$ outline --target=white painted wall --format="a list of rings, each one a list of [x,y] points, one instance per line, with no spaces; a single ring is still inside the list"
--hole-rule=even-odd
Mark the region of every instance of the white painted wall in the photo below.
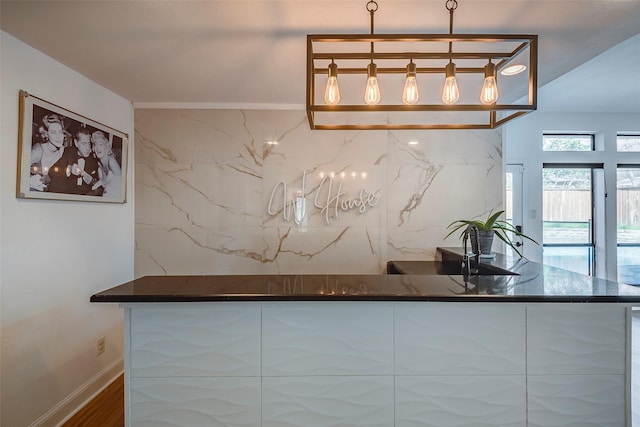
[[[0,298],[1,317],[1,425],[16,427],[31,425],[54,425],[122,370],[122,310],[115,305],[89,304],[89,297],[94,293],[129,280],[133,277],[133,185],[128,185],[127,204],[46,201],[17,199],[15,195],[17,158],[18,94],[20,89],[129,134],[133,134],[133,112],[130,102],[1,31],[0,36],[1,61],[0,126]],[[106,336],[106,353],[96,357],[96,338]],[[128,182],[132,182],[132,174],[129,170]]]
[[[582,113],[535,112],[507,124],[502,131],[505,150],[504,156],[506,163],[524,164],[523,178],[524,232],[542,244],[542,163],[604,163],[605,184],[608,196],[606,200],[605,227],[608,238],[605,242],[596,242],[599,253],[606,261],[606,271],[600,271],[599,276],[616,281],[616,266],[615,257],[606,255],[616,253],[616,164],[640,164],[640,153],[617,153],[616,148],[617,133],[640,133],[640,114]],[[571,132],[594,133],[596,143],[596,152],[576,152],[558,153],[542,151],[542,138],[544,133],[572,133]],[[525,256],[533,261],[542,262],[542,246],[525,244]]]

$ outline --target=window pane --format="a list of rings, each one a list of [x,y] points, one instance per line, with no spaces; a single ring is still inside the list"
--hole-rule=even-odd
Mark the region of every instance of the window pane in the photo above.
[[[543,151],[593,151],[593,135],[543,135]]]
[[[617,173],[617,243],[640,243],[640,168],[618,168]]]
[[[505,221],[512,223],[513,215],[513,173],[507,172],[506,175],[506,180],[505,184],[506,188],[505,207]]]
[[[593,258],[592,251],[593,251],[592,247],[587,246],[575,247],[551,247],[545,246],[543,249],[543,264],[548,265],[587,275],[589,275],[591,270],[591,261]]]
[[[640,135],[617,135],[617,150],[623,152],[640,152]]]
[[[617,248],[618,276],[617,281],[623,283],[634,285],[640,285],[640,245],[636,246],[621,246]]]
[[[640,284],[640,168],[618,168],[617,173],[617,230],[618,256],[617,260],[618,268],[618,281],[630,284]]]
[[[591,179],[591,168],[544,168],[543,173],[543,244],[564,243],[583,244],[592,242],[591,226],[592,222]]]

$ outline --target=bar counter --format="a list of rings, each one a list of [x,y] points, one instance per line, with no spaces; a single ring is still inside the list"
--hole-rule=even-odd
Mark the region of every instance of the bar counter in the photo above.
[[[119,303],[124,310],[125,422],[126,427],[195,427],[208,426],[263,427],[302,426],[396,427],[413,426],[464,427],[491,426],[570,426],[630,427],[632,402],[639,397],[632,394],[632,321],[633,311],[640,301],[640,288],[597,279],[522,260],[498,257],[480,263],[486,276],[459,275],[460,251],[440,248],[440,262],[390,261],[386,275],[146,276],[91,296],[94,303]],[[446,263],[454,268],[441,270]]]

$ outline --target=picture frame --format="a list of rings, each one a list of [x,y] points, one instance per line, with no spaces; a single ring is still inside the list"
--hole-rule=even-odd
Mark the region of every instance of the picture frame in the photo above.
[[[17,173],[17,197],[27,199],[40,199],[116,203],[126,203],[128,135],[94,120],[73,112],[21,90],[19,96],[18,164]]]

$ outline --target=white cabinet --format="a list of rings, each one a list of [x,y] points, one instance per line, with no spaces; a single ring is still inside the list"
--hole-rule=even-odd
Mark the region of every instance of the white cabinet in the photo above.
[[[527,307],[527,359],[529,375],[576,374],[625,374],[626,339],[626,309],[623,305],[609,304],[540,304]]]
[[[527,310],[527,348],[529,427],[570,426],[625,427],[625,416],[626,328],[627,318],[626,307],[614,304],[540,304],[529,306]]]
[[[395,333],[396,375],[525,375],[525,307],[521,304],[417,303],[397,306],[395,313]]]
[[[310,427],[342,426],[359,427],[394,427],[393,336],[393,308],[389,306],[353,304],[310,304],[270,305],[263,308],[262,361],[263,427],[299,426]]]
[[[396,378],[396,426],[409,427],[417,426],[426,427],[470,427],[487,426],[520,427],[526,426],[525,376],[469,376],[416,376]]]
[[[262,359],[262,376],[329,375],[393,375],[393,307],[355,305],[347,304],[342,306],[338,304],[323,305],[303,304],[299,307],[267,307],[263,308]]]
[[[127,323],[128,333],[125,366],[128,370],[125,417],[128,427],[261,427],[261,383],[260,379],[261,337],[261,310],[259,306],[226,304],[140,304],[129,310]]]
[[[459,427],[495,426],[518,427],[625,427],[630,413],[626,396],[627,370],[627,306],[616,304],[563,304],[396,302],[287,302],[126,304],[127,343],[125,352],[126,422],[128,426],[322,427],[336,425],[343,427]]]
[[[624,375],[538,375],[528,377],[528,411],[529,427],[624,427],[625,423],[625,380]]]
[[[127,415],[130,426],[143,427],[261,427],[261,414],[260,377],[186,377],[184,378],[132,378],[130,386],[130,404]]]
[[[394,382],[392,376],[304,376],[302,377],[275,377],[263,378],[263,427],[281,427],[285,426],[320,427],[334,426],[347,427],[394,427]]]
[[[199,303],[193,306],[172,304],[167,306],[138,307],[131,311],[130,332],[131,377],[183,377],[206,376],[260,376],[261,336],[261,307],[226,306],[222,304],[205,306]]]
[[[523,304],[490,304],[422,303],[397,306],[395,312],[396,426],[432,426],[436,427],[493,426],[524,427],[526,423],[525,308]]]

